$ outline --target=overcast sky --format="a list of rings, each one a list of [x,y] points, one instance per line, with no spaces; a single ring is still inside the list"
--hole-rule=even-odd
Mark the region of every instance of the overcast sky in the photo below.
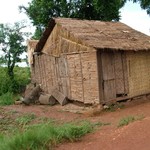
[[[121,22],[122,22],[130,26],[135,29],[140,31],[148,35],[150,35],[150,16],[147,15],[145,10],[141,10],[141,9],[138,3],[134,3],[134,4],[131,2],[127,2],[129,3],[126,3],[125,7],[121,9],[121,15],[122,17]],[[8,23],[6,22],[12,23],[16,21],[19,21],[25,19],[29,20],[28,19],[26,15],[22,13],[20,15],[18,8],[19,5],[28,5],[26,4],[32,0],[5,0],[3,1],[1,0],[0,5],[0,23]]]

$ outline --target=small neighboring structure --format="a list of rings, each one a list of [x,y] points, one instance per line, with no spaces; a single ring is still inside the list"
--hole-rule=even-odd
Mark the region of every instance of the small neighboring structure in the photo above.
[[[50,21],[48,28],[44,32],[42,37],[37,44],[33,52],[31,41],[29,41],[29,50],[30,55],[31,75],[32,81],[40,84],[44,92],[50,94],[56,89],[69,99],[85,103],[107,103],[113,101],[123,100],[128,98],[150,93],[150,37],[143,34],[135,30],[120,22],[110,22],[94,21],[60,18],[55,18]]]

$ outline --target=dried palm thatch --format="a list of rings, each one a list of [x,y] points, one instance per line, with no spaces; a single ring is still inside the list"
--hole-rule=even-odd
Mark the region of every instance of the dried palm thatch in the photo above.
[[[28,61],[30,65],[33,64],[33,53],[36,46],[38,42],[38,40],[28,40],[28,52],[27,50],[28,56]]]
[[[132,50],[136,51],[141,50],[150,50],[150,37],[142,33],[137,31],[126,25],[120,22],[108,22],[83,20],[74,19],[66,18],[54,18],[49,22],[49,26],[48,27],[43,34],[42,38],[41,38],[36,47],[35,51],[41,51],[53,29],[56,24],[62,27],[62,29],[67,30],[68,32],[68,36],[72,36],[80,40],[81,44],[95,48],[100,50],[101,49],[125,50]]]

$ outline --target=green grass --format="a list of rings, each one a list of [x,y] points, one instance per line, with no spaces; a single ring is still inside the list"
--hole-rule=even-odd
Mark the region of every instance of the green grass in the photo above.
[[[89,122],[81,122],[79,125],[71,123],[69,123],[61,125],[50,124],[50,123],[31,126],[23,132],[22,133],[18,132],[17,134],[10,136],[1,136],[0,139],[0,146],[1,150],[46,150],[52,148],[52,146],[53,146],[65,140],[70,141],[74,141],[79,140],[80,137],[86,134],[91,132],[93,129],[93,125]]]
[[[142,115],[138,116],[134,117],[136,116],[128,116],[120,119],[119,124],[118,122],[118,127],[120,127],[128,125],[128,124],[138,120],[141,120],[145,117]]]
[[[17,118],[16,119],[15,121],[21,125],[26,125],[36,118],[35,114],[26,114]]]
[[[9,105],[13,103],[14,101],[13,97],[15,96],[12,96],[20,93],[25,89],[25,87],[30,81],[29,76],[30,78],[30,71],[28,67],[22,68],[24,67],[15,67],[14,70],[14,79],[12,80],[7,76],[6,72],[7,68],[5,67],[0,67],[0,105]]]
[[[119,109],[123,109],[125,106],[123,104],[119,103],[114,103],[116,104],[112,104],[107,107],[109,108],[104,109],[104,111],[113,112]]]
[[[66,141],[70,141],[73,142],[79,140],[80,140],[80,138],[86,134],[91,132],[98,127],[102,126],[107,124],[101,122],[95,123],[91,123],[88,121],[76,121],[69,123],[63,123],[57,120],[56,120],[49,118],[43,118],[39,117],[34,114],[28,114],[30,113],[23,114],[13,110],[7,111],[2,107],[0,107],[0,117],[1,115],[0,122],[0,150],[46,150],[50,149],[55,146],[59,143]]]
[[[0,96],[0,105],[10,105],[14,103],[13,94],[14,93],[8,92]]]

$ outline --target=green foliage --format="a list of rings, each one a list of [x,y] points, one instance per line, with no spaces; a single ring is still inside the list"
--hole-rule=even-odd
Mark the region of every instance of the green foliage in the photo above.
[[[132,122],[135,121],[135,117],[131,116],[127,116],[129,117],[125,117],[120,120],[118,126],[119,127],[127,125]]]
[[[1,150],[20,150],[18,149],[25,150],[29,149],[31,150],[35,150],[39,149],[44,150],[49,149],[54,145],[55,145],[63,140],[67,140],[72,141],[76,140],[82,136],[92,131],[93,129],[93,127],[91,123],[87,122],[84,122],[79,125],[72,124],[56,125],[58,126],[51,124],[43,124],[36,126],[31,127],[22,133],[18,132],[17,134],[7,137],[7,136],[1,138],[0,144]]]
[[[73,5],[74,10],[71,16],[71,17],[84,19],[95,20],[112,21],[112,20],[119,21],[120,17],[120,13],[119,10],[125,3],[125,1],[123,0],[91,0],[77,0]]]
[[[18,93],[22,92],[26,85],[27,84],[28,84],[30,80],[29,79],[30,72],[29,68],[15,67],[14,72],[14,78],[12,79],[9,78],[7,74],[7,68],[3,67],[0,67],[0,94],[1,95],[8,92],[14,93]]]
[[[18,92],[21,92],[22,91],[22,87],[23,89],[30,81],[30,68],[28,67],[15,67],[14,70],[15,79],[18,83],[19,84],[19,88]]]
[[[10,78],[13,79],[14,75],[13,69],[14,69],[16,62],[20,62],[21,61],[20,56],[26,50],[26,46],[22,43],[25,42],[25,36],[28,36],[28,33],[22,32],[22,30],[25,26],[23,22],[17,22],[12,25],[8,24],[0,24],[0,41],[1,49],[0,49],[4,54],[4,55],[1,59],[1,60],[5,60],[5,63],[7,67],[7,73]]]
[[[28,150],[26,149],[33,150],[43,150],[52,149],[52,147],[63,141],[72,141],[70,142],[76,141],[81,139],[79,138],[83,136],[86,134],[91,132],[97,127],[105,125],[109,125],[101,122],[97,123],[91,123],[88,121],[77,121],[69,123],[62,124],[62,122],[59,122],[50,118],[43,118],[36,116],[33,114],[25,113],[27,114],[22,114],[19,112],[13,110],[9,111],[7,111],[2,107],[0,107],[0,114],[3,118],[4,119],[0,119],[0,149],[3,150]]]
[[[72,124],[74,123],[70,124],[64,124],[64,125],[59,127],[57,130],[59,137],[58,135],[58,139],[62,140],[63,138],[68,140],[73,141],[78,139],[82,136],[92,131],[93,127],[93,125],[89,122],[84,121],[84,123],[83,121],[80,125]]]
[[[32,20],[33,25],[36,26],[36,30],[34,35],[33,38],[38,39],[40,38],[41,34],[46,26],[48,25],[49,20],[53,17],[60,17],[75,18],[86,19],[111,21],[112,20],[118,21],[120,18],[120,14],[119,9],[125,4],[125,0],[77,0],[69,0],[71,1],[63,0],[32,0],[27,7],[23,6],[20,6],[20,9],[26,13],[30,20]]]
[[[10,105],[14,103],[13,98],[13,94],[9,92],[6,93],[0,96],[0,105]]]
[[[101,122],[97,122],[93,125],[100,127],[103,126],[110,125],[112,123],[105,123]]]
[[[128,124],[138,120],[142,120],[144,117],[145,116],[141,115],[136,117],[132,116],[128,116],[121,119],[120,120],[118,126],[118,127],[122,127],[123,126],[128,125]]]
[[[36,118],[35,114],[27,114],[22,116],[17,118],[16,121],[18,123],[21,125],[25,125],[29,123]]]
[[[25,87],[30,81],[29,77],[30,73],[30,72],[29,68],[25,67],[27,68],[15,67],[14,72],[14,78],[12,79],[9,78],[6,71],[7,71],[7,68],[4,67],[0,67],[0,105],[9,105],[13,103],[14,102],[13,99],[14,99],[13,96],[14,94],[22,92],[25,88]]]
[[[115,104],[108,105],[108,108],[105,108],[104,111],[108,111],[113,112],[117,110],[123,109],[125,107],[124,104],[119,103],[115,103]]]

